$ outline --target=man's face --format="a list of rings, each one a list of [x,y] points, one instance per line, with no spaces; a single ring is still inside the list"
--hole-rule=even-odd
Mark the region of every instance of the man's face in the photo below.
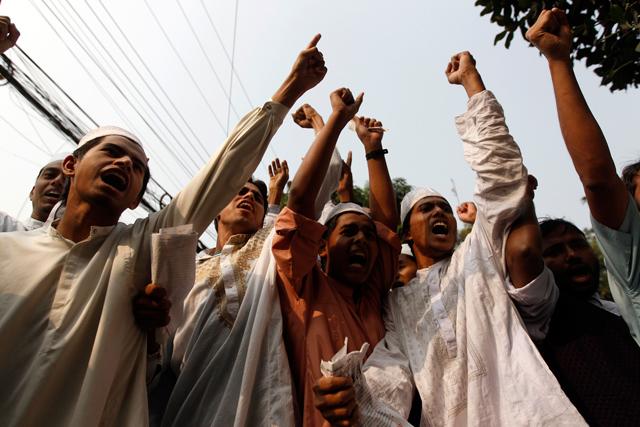
[[[431,258],[440,258],[448,255],[453,251],[457,237],[457,225],[454,217],[452,208],[446,200],[440,197],[434,196],[430,196],[422,199],[414,206],[409,214],[409,231],[408,236],[413,242],[413,250]]]
[[[32,217],[41,221],[45,221],[54,205],[59,201],[64,187],[65,177],[62,171],[62,161],[58,160],[49,163],[42,168],[30,193],[30,199],[32,203]]]
[[[597,290],[599,281],[599,264],[596,255],[584,235],[574,230],[559,227],[543,238],[543,256],[545,264],[552,272],[559,288],[563,293],[567,293],[580,298],[588,298]]]
[[[264,198],[258,187],[254,184],[248,181],[239,192],[227,205],[220,213],[218,220],[218,230],[221,231],[221,227],[231,230],[231,235],[240,234],[252,234],[258,231],[262,227],[265,215],[264,202]]]
[[[399,257],[398,271],[395,282],[394,287],[407,285],[416,275],[417,271],[417,264],[415,259],[411,256],[404,254],[400,254]]]
[[[340,282],[353,285],[360,285],[368,279],[378,255],[379,248],[376,227],[370,218],[363,214],[348,212],[337,217],[336,225],[329,235],[327,242],[327,274]]]
[[[103,138],[98,144],[87,151],[81,159],[74,159],[68,156],[65,160],[65,173],[74,177],[70,191],[76,191],[78,198],[86,202],[99,205],[119,215],[128,208],[133,209],[138,205],[148,161],[142,147],[126,138],[119,136],[110,135]]]

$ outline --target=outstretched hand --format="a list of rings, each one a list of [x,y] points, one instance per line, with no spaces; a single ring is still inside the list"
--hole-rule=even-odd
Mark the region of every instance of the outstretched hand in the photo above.
[[[11,21],[10,17],[6,16],[0,16],[0,54],[15,46],[20,36],[20,33],[15,25]]]
[[[270,179],[269,186],[269,191],[268,204],[275,204],[279,205],[282,197],[283,191],[289,179],[289,169],[286,159],[280,162],[279,158],[275,158],[268,167],[268,171]]]
[[[383,136],[382,123],[374,118],[360,117],[354,117],[353,121],[355,124],[355,130],[359,138],[367,149],[376,148],[380,147]]]
[[[539,50],[549,61],[554,60],[568,60],[570,56],[572,39],[572,31],[565,12],[557,8],[549,10],[543,10],[534,24],[526,33],[526,37],[532,44],[536,46]]]
[[[456,54],[452,56],[446,68],[445,73],[450,84],[454,84],[463,85],[469,97],[481,92],[485,89],[482,79],[476,67],[476,62],[472,55],[467,50]]]
[[[352,379],[348,377],[321,377],[313,387],[315,407],[320,411],[325,419],[329,422],[331,426],[354,426],[359,425],[359,413],[356,401],[355,391]]]
[[[303,128],[313,128],[317,133],[324,125],[323,119],[317,111],[313,107],[308,104],[303,104],[296,112],[292,114],[293,119],[296,124]]]
[[[364,93],[360,93],[354,100],[354,98],[350,90],[346,88],[340,88],[331,93],[330,98],[333,113],[343,126],[347,124],[355,115],[358,111],[363,101]]]

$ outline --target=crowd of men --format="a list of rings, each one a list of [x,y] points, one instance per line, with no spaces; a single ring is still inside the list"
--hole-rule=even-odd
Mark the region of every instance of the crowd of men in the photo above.
[[[571,29],[563,10],[544,10],[525,36],[548,60],[563,139],[584,188],[595,234],[605,259],[613,302],[598,297],[600,265],[584,232],[564,218],[536,219],[534,199],[537,181],[525,168],[519,147],[508,131],[502,106],[486,87],[470,53],[454,54],[445,70],[448,83],[462,86],[469,98],[466,112],[454,119],[466,160],[476,176],[474,199],[457,207],[458,218],[473,228],[460,243],[453,206],[436,190],[426,186],[413,189],[398,204],[387,166],[383,124],[376,119],[356,116],[364,98],[341,87],[330,94],[331,113],[325,120],[307,103],[292,115],[296,124],[314,130],[314,140],[290,184],[286,204],[280,209],[290,173],[286,161],[274,160],[269,167],[269,185],[252,177],[272,138],[295,103],[328,73],[316,36],[298,55],[288,76],[269,101],[244,116],[209,162],[164,209],[128,225],[118,222],[122,213],[139,205],[150,175],[143,141],[124,129],[102,126],[84,136],[73,153],[44,165],[31,191],[32,215],[25,224],[0,212],[0,426],[233,426],[409,425],[432,426],[562,425],[627,426],[640,424],[640,162],[627,167],[619,178],[604,136],[583,97],[571,66]],[[196,237],[213,224],[218,232],[215,246],[196,255],[194,248],[174,252],[181,263],[160,283],[152,283],[153,268],[177,260],[157,253],[157,235],[171,242],[169,231],[188,226]],[[345,162],[336,149],[338,136],[350,124],[362,143],[370,187],[368,209],[354,203],[350,153]],[[14,46],[20,34],[8,17],[0,16],[0,53]]]

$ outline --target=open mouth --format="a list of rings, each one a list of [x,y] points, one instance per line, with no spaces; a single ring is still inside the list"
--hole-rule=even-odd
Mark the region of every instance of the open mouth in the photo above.
[[[105,183],[114,188],[120,192],[124,192],[127,188],[128,184],[127,178],[121,173],[115,170],[104,173],[101,178]]]
[[[253,212],[253,207],[249,202],[243,201],[244,202],[240,202],[237,206],[237,208],[246,210],[252,212]]]
[[[59,199],[61,196],[62,195],[58,192],[54,191],[48,191],[44,193],[44,196],[50,198],[55,199]]]
[[[569,269],[569,276],[575,279],[586,279],[591,278],[592,274],[592,270],[586,265],[579,265],[573,267]]]
[[[449,227],[448,226],[445,222],[441,221],[436,221],[432,226],[431,230],[432,234],[437,235],[447,235],[449,231]]]
[[[363,268],[366,266],[367,262],[367,256],[365,252],[360,250],[358,250],[351,252],[348,256],[348,261],[349,265],[363,267]]]

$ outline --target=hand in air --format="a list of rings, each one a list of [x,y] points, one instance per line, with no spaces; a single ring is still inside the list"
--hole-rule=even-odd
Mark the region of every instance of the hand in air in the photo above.
[[[565,12],[557,8],[549,10],[543,10],[534,24],[526,33],[526,37],[532,44],[536,46],[543,55],[549,60],[568,60],[570,56],[572,40],[572,31]]]
[[[339,180],[337,191],[338,196],[341,203],[352,202],[353,194],[353,180],[351,168],[352,160],[352,153],[350,150],[345,161],[343,161],[340,179]]]
[[[289,177],[289,170],[288,165],[286,159],[280,162],[279,158],[275,158],[268,167],[268,171],[270,179],[269,184],[269,194],[276,192],[282,192],[288,181]]]
[[[345,126],[355,115],[358,111],[363,101],[364,93],[360,93],[354,100],[354,98],[350,90],[346,88],[340,88],[331,93],[330,98],[333,113],[340,121],[342,126]]]
[[[382,129],[382,123],[373,118],[361,117],[354,117],[353,121],[355,122],[355,130],[359,138],[365,147],[380,146],[384,132]]]
[[[327,72],[322,52],[318,51],[317,44],[322,36],[318,33],[303,51],[300,52],[292,68],[291,73],[293,80],[293,85],[299,88],[302,93],[314,87],[323,79]]]
[[[477,210],[475,203],[471,202],[463,202],[457,207],[456,211],[459,219],[463,222],[467,224],[474,224],[475,220],[476,220]]]
[[[293,119],[296,124],[303,128],[311,128],[315,129],[323,127],[324,123],[322,118],[319,114],[313,107],[308,104],[303,104],[296,112],[292,114]]]

